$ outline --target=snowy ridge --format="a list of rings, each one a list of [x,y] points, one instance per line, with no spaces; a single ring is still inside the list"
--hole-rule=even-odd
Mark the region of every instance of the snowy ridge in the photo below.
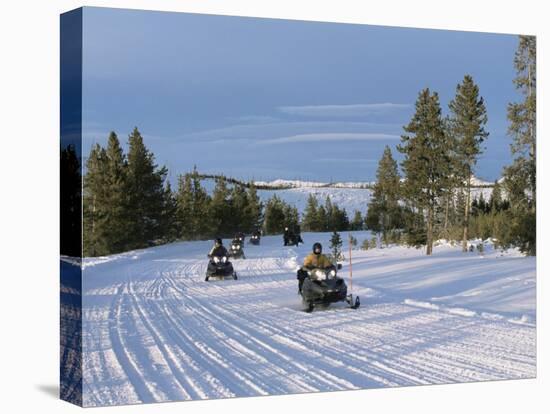
[[[488,246],[482,261],[477,253],[462,254],[459,248],[441,242],[432,257],[424,256],[423,251],[396,246],[366,251],[353,250],[353,291],[361,297],[362,306],[357,310],[348,309],[342,302],[309,314],[302,311],[295,271],[317,239],[327,246],[330,234],[303,233],[306,245],[295,248],[283,248],[280,236],[263,237],[260,246],[245,245],[247,260],[233,260],[240,280],[203,282],[210,242],[182,242],[101,258],[86,258],[83,274],[83,293],[84,405],[89,406],[322,391],[535,377],[536,372],[535,331],[535,260],[513,251],[505,256]],[[356,232],[355,237],[360,241],[371,236],[368,232]],[[348,279],[348,267],[345,261],[340,275]]]
[[[317,188],[321,187],[340,188],[351,188],[353,189],[360,188],[364,189],[371,188],[375,185],[375,182],[321,182],[311,181],[293,180],[278,179],[270,181],[254,181],[255,185],[263,187],[272,187],[275,189],[282,188],[286,189],[291,188]],[[472,187],[492,187],[494,183],[472,176],[471,183]],[[498,181],[501,182],[502,179]]]
[[[299,212],[303,213],[305,209],[309,195],[315,196],[320,203],[324,203],[326,198],[329,197],[333,203],[337,204],[341,208],[345,208],[349,216],[356,210],[361,211],[363,215],[366,211],[372,195],[372,190],[357,188],[340,188],[318,187],[298,187],[296,188],[281,190],[258,190],[258,194],[262,201],[266,201],[274,195],[276,195],[284,201],[292,205],[297,207]]]

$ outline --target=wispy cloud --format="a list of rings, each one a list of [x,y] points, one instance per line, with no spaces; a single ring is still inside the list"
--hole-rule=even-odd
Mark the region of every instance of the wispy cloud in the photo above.
[[[379,161],[377,159],[363,158],[315,158],[317,159],[313,159],[310,161],[317,163],[350,163],[367,164],[371,164],[376,163]]]
[[[264,140],[258,143],[258,145],[270,145],[294,143],[312,142],[345,141],[361,141],[384,140],[392,140],[401,138],[397,135],[378,133],[312,133],[310,134],[303,134]]]
[[[232,117],[228,118],[229,121],[250,124],[262,124],[278,122],[281,120],[276,117],[268,115],[243,115],[245,116]]]
[[[411,104],[388,103],[372,103],[368,104],[334,105],[320,105],[298,106],[283,106],[277,108],[280,112],[291,115],[318,117],[349,117],[384,114],[393,111],[407,109],[411,107]]]
[[[297,135],[311,134],[315,134],[319,131],[323,131],[327,133],[363,133],[372,132],[390,134],[399,132],[401,128],[400,124],[383,123],[316,120],[315,121],[287,122],[278,122],[261,124],[257,123],[232,125],[219,128],[197,131],[180,135],[176,140],[183,141],[196,140],[201,142],[210,141],[216,141],[222,139],[243,139],[247,138],[255,141],[259,141]]]

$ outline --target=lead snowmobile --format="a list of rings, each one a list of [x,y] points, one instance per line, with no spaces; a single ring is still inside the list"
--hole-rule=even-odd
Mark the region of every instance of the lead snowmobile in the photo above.
[[[208,281],[212,277],[217,277],[223,279],[227,277],[231,277],[236,280],[237,278],[237,273],[235,272],[231,263],[228,259],[229,254],[227,250],[223,245],[223,242],[221,238],[216,238],[214,246],[210,251],[207,256],[210,259],[206,271],[205,281]]]
[[[343,278],[339,277],[337,272],[341,267],[340,263],[338,266],[332,266],[325,268],[299,269],[298,280],[303,276],[303,281],[300,291],[305,312],[311,312],[317,304],[325,307],[333,303],[343,301],[347,302],[351,308],[356,309],[360,306],[360,300],[357,295],[352,302],[352,296],[347,294],[347,286]],[[304,272],[301,276],[299,272]]]
[[[205,281],[209,281],[210,277],[215,277],[223,279],[230,277],[237,281],[237,274],[234,270],[232,263],[229,261],[227,256],[211,256],[208,265],[206,273]]]

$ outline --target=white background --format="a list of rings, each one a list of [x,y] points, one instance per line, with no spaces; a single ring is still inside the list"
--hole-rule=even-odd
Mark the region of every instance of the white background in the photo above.
[[[162,412],[214,413],[235,411],[273,413],[301,410],[305,412],[362,412],[483,413],[547,413],[549,382],[548,298],[548,249],[547,222],[541,212],[549,212],[548,197],[543,184],[549,177],[543,161],[548,157],[548,125],[541,114],[548,114],[548,83],[543,75],[548,74],[549,33],[544,1],[519,0],[494,2],[477,0],[445,1],[352,1],[222,0],[154,1],[136,0],[88,1],[84,3],[66,0],[26,1],[9,0],[0,5],[0,302],[1,309],[0,340],[0,411],[5,413],[28,412],[77,412],[77,408],[56,399],[58,375],[58,233],[59,63],[59,14],[82,5],[120,7],[328,21],[416,27],[534,34],[538,35],[538,196],[538,329],[538,379],[531,380],[329,393],[132,406],[113,408],[120,413]],[[99,408],[95,413],[114,409]]]

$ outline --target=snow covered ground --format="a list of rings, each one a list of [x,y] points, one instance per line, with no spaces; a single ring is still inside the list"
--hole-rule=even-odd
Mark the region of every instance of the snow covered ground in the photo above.
[[[240,280],[203,282],[210,242],[183,242],[101,258],[85,259],[83,275],[83,403],[87,406],[277,394],[508,379],[530,378],[536,376],[535,259],[523,257],[515,251],[501,253],[487,246],[484,256],[474,253],[461,253],[460,248],[444,244],[437,246],[432,257],[425,257],[422,250],[394,247],[353,252],[353,292],[361,296],[362,306],[357,310],[348,309],[343,303],[309,313],[303,313],[294,272],[314,241],[320,240],[327,248],[329,235],[304,233],[305,246],[283,248],[281,236],[264,237],[260,246],[246,245],[247,260],[233,260]],[[366,231],[355,234],[360,242],[369,235]],[[345,264],[340,274],[347,278],[349,267]]]

